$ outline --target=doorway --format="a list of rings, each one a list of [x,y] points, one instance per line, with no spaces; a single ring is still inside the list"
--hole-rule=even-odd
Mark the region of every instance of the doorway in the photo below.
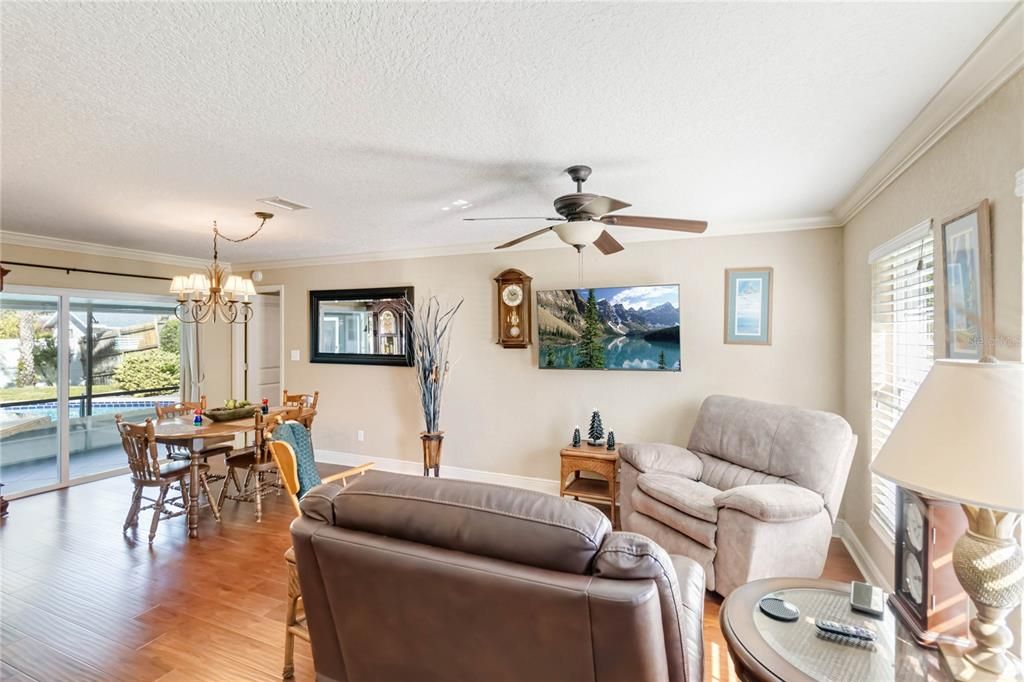
[[[252,304],[254,317],[247,323],[233,328],[234,366],[231,397],[237,399],[243,398],[253,403],[258,403],[266,397],[271,405],[278,405],[282,394],[283,376],[283,287],[260,287]]]

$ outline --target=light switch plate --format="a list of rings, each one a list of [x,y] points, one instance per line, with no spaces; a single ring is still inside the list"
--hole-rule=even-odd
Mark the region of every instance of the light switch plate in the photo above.
[[[300,350],[291,350],[290,356],[292,361],[299,361],[300,359]]]

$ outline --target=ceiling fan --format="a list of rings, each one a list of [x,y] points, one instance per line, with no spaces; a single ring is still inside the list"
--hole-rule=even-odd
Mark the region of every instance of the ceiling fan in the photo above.
[[[495,247],[502,250],[551,231],[555,232],[562,241],[581,251],[586,245],[593,243],[605,256],[621,251],[625,248],[604,229],[604,225],[647,228],[696,233],[703,233],[707,228],[707,221],[661,218],[630,215],[610,215],[632,205],[613,198],[582,192],[582,185],[592,173],[592,169],[584,165],[574,165],[564,170],[576,184],[576,192],[558,197],[554,201],[554,208],[560,217],[463,218],[468,221],[529,219],[553,221],[560,223],[545,227]]]

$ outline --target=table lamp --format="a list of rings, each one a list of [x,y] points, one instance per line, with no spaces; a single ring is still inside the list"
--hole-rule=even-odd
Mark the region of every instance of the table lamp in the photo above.
[[[1024,507],[1024,363],[1000,363],[988,358],[978,362],[937,360],[873,462],[871,471],[901,486],[929,496],[960,502],[968,520],[968,529],[955,545],[952,557],[955,574],[977,611],[969,626],[976,646],[966,651],[950,645],[940,646],[944,661],[957,680],[1024,680],[1021,662],[1009,652],[1014,636],[1004,621],[1024,596],[1024,554],[1014,535]]]

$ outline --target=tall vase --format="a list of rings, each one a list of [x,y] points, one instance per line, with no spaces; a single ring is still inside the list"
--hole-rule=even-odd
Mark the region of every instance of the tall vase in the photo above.
[[[423,449],[423,458],[424,476],[429,476],[431,467],[433,468],[435,477],[439,477],[439,468],[443,444],[444,432],[421,432],[421,438]]]

